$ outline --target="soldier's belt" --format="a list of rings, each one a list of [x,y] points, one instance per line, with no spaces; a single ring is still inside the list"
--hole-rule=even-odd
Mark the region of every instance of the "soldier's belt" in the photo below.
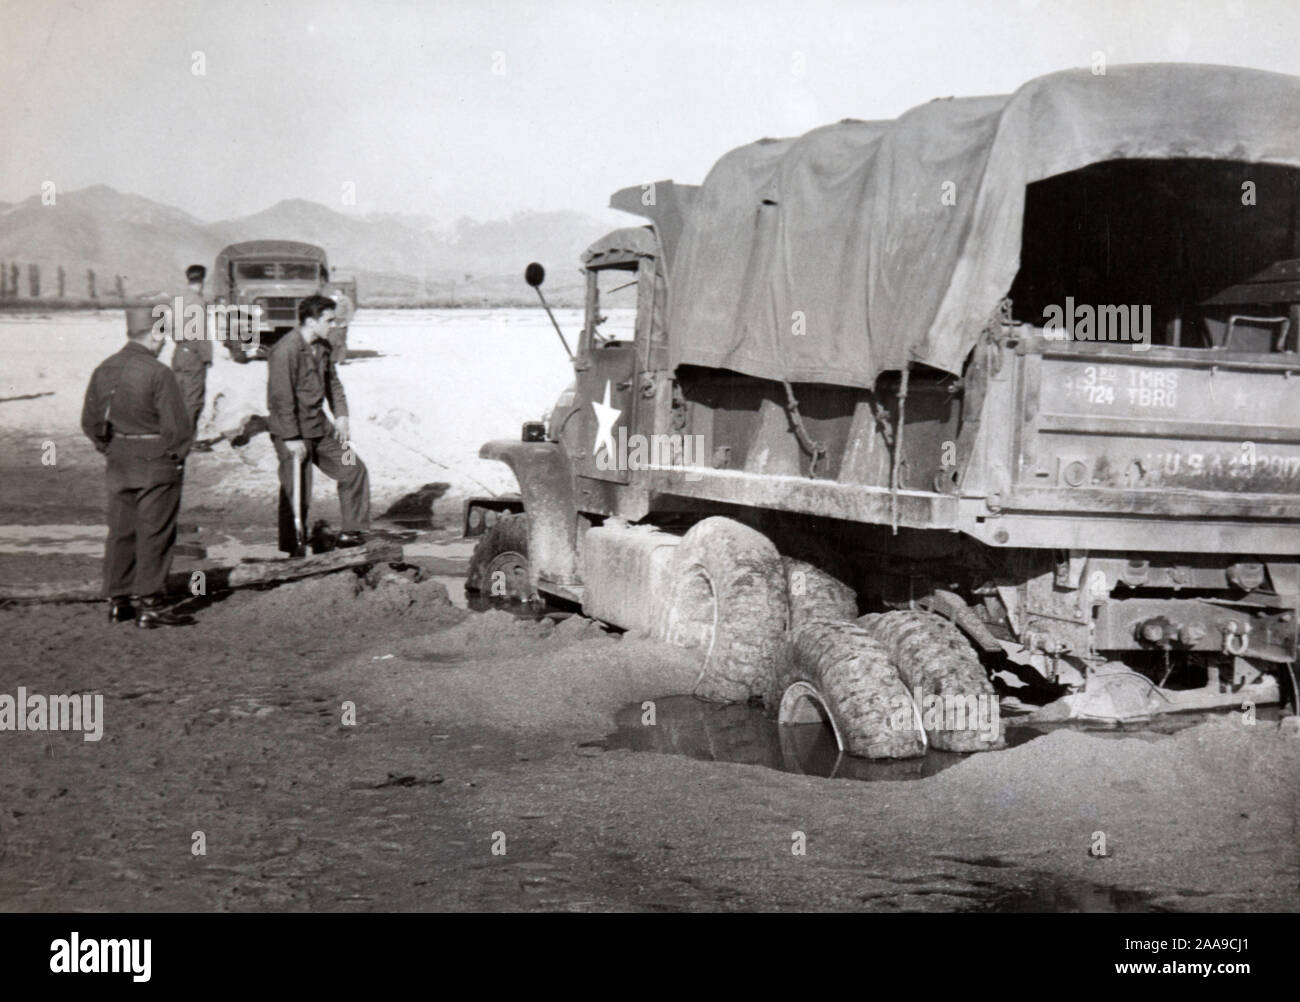
[[[158,439],[162,437],[160,433],[150,433],[134,434],[115,432],[114,437],[125,439]]]

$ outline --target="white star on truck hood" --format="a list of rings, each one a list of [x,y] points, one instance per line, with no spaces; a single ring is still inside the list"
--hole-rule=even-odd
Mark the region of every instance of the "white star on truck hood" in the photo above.
[[[597,427],[593,451],[593,460],[603,444],[606,448],[608,457],[612,459],[616,454],[612,431],[621,411],[610,406],[611,385],[608,379],[605,384],[603,402],[590,401],[597,418]]]

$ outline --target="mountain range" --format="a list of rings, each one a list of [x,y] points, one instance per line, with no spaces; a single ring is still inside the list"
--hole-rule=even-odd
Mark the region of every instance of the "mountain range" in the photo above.
[[[87,269],[94,269],[99,297],[113,297],[115,276],[122,275],[126,296],[180,285],[186,265],[211,262],[225,244],[254,239],[297,239],[325,247],[333,275],[356,277],[361,305],[394,305],[437,302],[469,305],[536,304],[536,296],[522,281],[523,266],[536,259],[548,269],[546,292],[554,305],[580,305],[579,255],[586,246],[612,227],[576,211],[520,212],[506,220],[481,222],[466,218],[440,231],[428,217],[398,213],[346,214],[309,200],[287,199],[253,215],[207,223],[171,206],[102,185],[57,194],[55,204],[46,206],[38,195],[16,203],[0,202],[0,262],[20,264],[19,296],[28,296],[28,265],[40,265],[42,299],[56,297],[56,271],[61,265],[66,271],[65,298],[83,298],[87,292]]]

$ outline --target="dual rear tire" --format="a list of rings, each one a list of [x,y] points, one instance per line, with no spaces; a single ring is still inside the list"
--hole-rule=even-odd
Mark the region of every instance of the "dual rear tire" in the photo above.
[[[663,603],[659,633],[669,644],[705,650],[705,660],[693,693],[702,699],[719,702],[736,702],[765,697],[780,660],[789,617],[786,580],[779,553],[764,535],[731,519],[713,516],[695,524],[683,537],[674,554],[670,590]]]
[[[893,612],[857,620],[857,594],[836,577],[805,561],[781,556],[768,537],[733,520],[712,516],[690,528],[675,553],[671,590],[665,602],[662,635],[669,643],[705,650],[705,662],[694,693],[704,699],[729,702],[761,697],[784,724],[825,719],[843,751],[866,758],[905,758],[923,755],[928,747],[967,752],[1002,746],[994,691],[972,646],[957,627],[935,614],[915,611]],[[962,710],[960,726],[952,727],[953,715],[923,716],[922,701],[933,710],[951,704]],[[968,718],[965,711],[978,705],[980,712]],[[991,703],[994,727],[988,728]]]
[[[971,752],[1001,746],[1000,737],[923,725],[918,695],[997,698],[971,645],[957,627],[933,613],[906,611],[867,616],[855,622],[857,597],[846,585],[807,562],[782,556],[767,536],[730,518],[712,516],[692,525],[676,548],[664,595],[650,596],[660,609],[657,634],[668,643],[704,651],[704,660],[692,694],[712,702],[742,702],[760,698],[785,724],[825,719],[843,752],[869,758],[905,758],[923,754],[928,746]],[[527,601],[537,597],[529,580],[527,515],[504,513],[484,533],[474,551],[467,576],[467,590],[496,598]]]

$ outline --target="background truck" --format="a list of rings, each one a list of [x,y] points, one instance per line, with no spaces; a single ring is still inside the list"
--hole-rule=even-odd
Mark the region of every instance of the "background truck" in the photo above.
[[[1051,74],[1007,96],[931,101],[890,122],[843,121],[792,140],[765,140],[726,154],[699,188],[663,182],[620,191],[610,204],[651,219],[651,225],[615,231],[584,253],[588,299],[571,384],[546,420],[544,441],[491,441],[480,451],[516,472],[520,500],[467,503],[466,533],[479,533],[468,588],[577,603],[588,616],[707,652],[696,694],[716,700],[762,699],[786,721],[825,718],[846,751],[879,758],[997,746],[998,737],[923,720],[921,702],[947,696],[1064,717],[1139,718],[1170,710],[1264,704],[1294,697],[1300,549],[1300,79],[1218,66],[1153,65]],[[602,297],[631,281],[637,291],[634,323],[608,337]],[[916,705],[915,717],[893,713],[900,684]]]
[[[327,295],[338,304],[336,325],[330,337],[336,361],[346,361],[346,342],[348,326],[355,311],[357,299],[355,279],[332,278],[325,250],[309,243],[283,240],[258,240],[231,244],[219,252],[213,267],[211,293],[217,303],[259,308],[260,318],[255,347],[244,352],[245,358],[265,358],[276,341],[297,324],[297,307],[304,298],[317,294]]]

